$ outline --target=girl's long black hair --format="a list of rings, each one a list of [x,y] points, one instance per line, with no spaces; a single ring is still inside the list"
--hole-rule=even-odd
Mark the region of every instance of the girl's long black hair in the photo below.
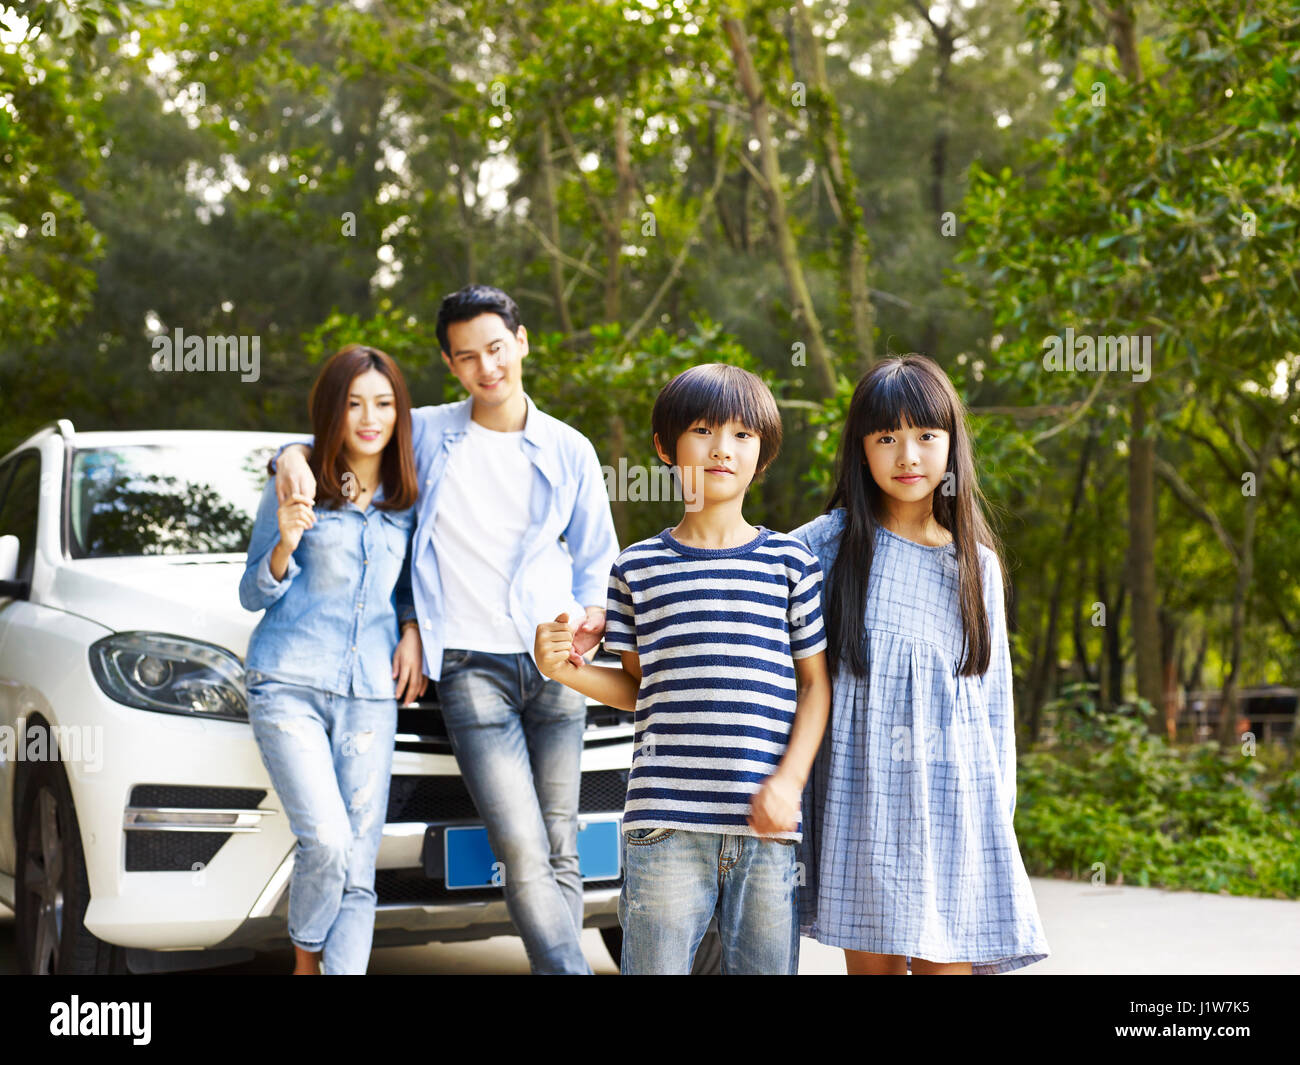
[[[845,519],[835,562],[825,584],[829,666],[845,668],[861,679],[867,677],[863,621],[877,529],[884,509],[881,492],[865,460],[863,439],[877,433],[897,431],[906,422],[914,427],[940,429],[949,435],[946,485],[932,494],[934,518],[953,536],[958,565],[958,595],[967,651],[959,673],[966,676],[981,675],[989,668],[991,640],[983,593],[978,543],[994,550],[1001,570],[1001,548],[984,515],[985,500],[978,486],[964,405],[944,371],[931,358],[913,353],[878,361],[860,380],[852,397],[839,448],[837,483],[826,510],[844,507]]]

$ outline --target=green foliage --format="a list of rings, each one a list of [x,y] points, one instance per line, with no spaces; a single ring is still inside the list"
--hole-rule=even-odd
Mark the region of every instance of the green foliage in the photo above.
[[[756,359],[718,324],[702,317],[693,321],[691,331],[678,333],[658,328],[641,335],[628,350],[619,324],[593,326],[588,341],[578,348],[557,332],[530,336],[530,353],[525,365],[525,388],[543,410],[564,413],[565,421],[589,437],[617,486],[618,460],[650,470],[664,466],[654,448],[650,416],[659,391],[676,375],[697,364],[720,362],[748,369],[762,376],[780,399],[787,384],[761,368]],[[681,521],[682,502],[644,500],[627,509],[619,540],[625,544],[650,536]],[[752,485],[746,505],[746,513],[762,512],[762,481]],[[460,399],[459,384],[449,378],[445,399]]]
[[[1045,708],[1053,723],[1054,743],[1020,754],[1016,830],[1028,871],[1037,875],[1064,874],[1076,878],[1100,875],[1106,882],[1284,898],[1300,898],[1300,808],[1295,757],[1282,747],[1261,747],[1256,755],[1223,751],[1213,744],[1173,746],[1150,731],[1145,719],[1152,710],[1144,703],[1123,706],[1113,713],[1099,711],[1091,685],[1072,686]]]

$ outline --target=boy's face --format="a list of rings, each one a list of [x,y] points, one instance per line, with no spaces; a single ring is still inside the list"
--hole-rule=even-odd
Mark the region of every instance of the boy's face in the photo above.
[[[949,447],[949,434],[938,428],[913,427],[905,419],[902,427],[892,432],[879,432],[866,436],[863,441],[864,453],[872,477],[879,488],[889,497],[899,502],[918,502],[940,488],[947,466]]]
[[[448,343],[451,350],[442,352],[445,364],[476,402],[495,407],[515,398],[521,390],[522,360],[529,353],[526,329],[520,325],[517,334],[512,334],[501,317],[494,313],[488,312],[467,321],[450,323],[447,328]]]
[[[704,505],[724,502],[743,495],[755,476],[760,448],[760,439],[757,433],[733,419],[722,426],[710,428],[703,420],[696,420],[676,441],[676,465],[681,471],[685,501],[697,509]],[[662,462],[670,461],[656,433],[655,445]]]

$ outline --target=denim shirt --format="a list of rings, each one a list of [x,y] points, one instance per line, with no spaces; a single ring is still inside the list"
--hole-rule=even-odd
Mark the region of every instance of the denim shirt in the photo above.
[[[246,566],[239,588],[241,604],[250,611],[266,610],[250,638],[245,668],[282,681],[361,698],[395,698],[396,684],[392,677],[392,657],[399,639],[400,623],[415,616],[411,593],[409,546],[415,517],[415,506],[398,511],[378,510],[374,503],[383,499],[382,483],[363,512],[350,502],[336,509],[315,508],[316,525],[304,531],[282,580],[277,581],[270,571],[270,556],[279,539],[277,494],[273,478],[266,486],[251,534]]]
[[[602,469],[592,444],[580,432],[544,412],[525,394],[527,412],[521,446],[534,467],[529,520],[508,594],[510,618],[531,658],[537,624],[554,619],[568,604],[551,602],[537,590],[547,583],[537,579],[537,567],[544,564],[545,548],[562,538],[572,562],[572,597],[586,606],[604,606],[610,571],[619,550]],[[412,438],[420,486],[417,529],[412,546],[412,584],[415,608],[420,623],[426,676],[439,681],[444,650],[448,645],[438,560],[432,540],[439,488],[452,448],[466,436],[472,412],[472,397],[456,402],[412,410]]]

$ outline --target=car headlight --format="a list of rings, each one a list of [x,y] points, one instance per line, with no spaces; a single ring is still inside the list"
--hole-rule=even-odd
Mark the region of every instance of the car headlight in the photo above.
[[[238,721],[248,721],[243,664],[234,654],[218,646],[178,636],[140,631],[114,634],[96,641],[89,649],[91,671],[103,691],[115,701],[140,709]]]

